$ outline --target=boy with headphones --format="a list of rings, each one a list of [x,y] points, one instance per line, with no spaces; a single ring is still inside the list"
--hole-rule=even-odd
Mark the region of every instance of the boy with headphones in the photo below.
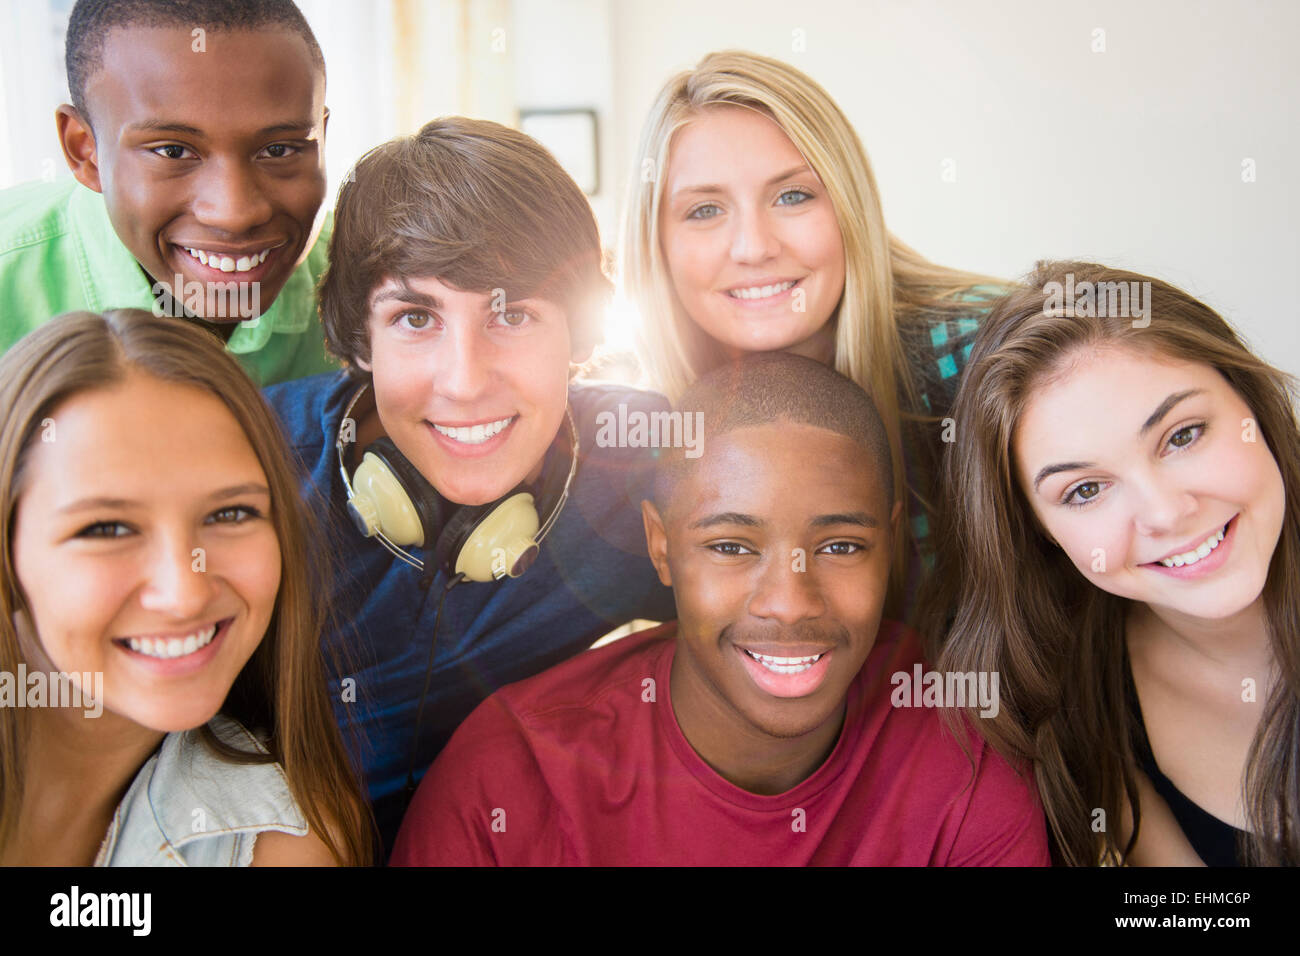
[[[657,580],[640,529],[639,502],[650,493],[655,448],[613,447],[597,426],[600,415],[664,413],[669,404],[658,394],[618,386],[571,383],[571,368],[591,355],[610,290],[595,222],[585,196],[549,154],[524,134],[491,122],[446,117],[367,153],[341,191],[320,302],[326,340],[347,369],[266,390],[309,473],[307,489],[326,518],[336,579],[331,600],[337,625],[325,642],[351,659],[334,691],[337,718],[361,730],[368,746],[361,755],[381,834],[388,845],[409,799],[414,772],[426,768],[463,718],[494,690],[581,652],[609,630],[634,619],[666,620],[673,612],[671,592]]]
[[[959,745],[932,704],[918,709],[900,687],[922,668],[917,633],[881,618],[902,504],[893,500],[889,443],[875,404],[855,383],[814,360],[776,351],[717,368],[691,386],[678,404],[685,413],[703,416],[707,453],[694,459],[675,448],[664,449],[644,519],[649,549],[662,580],[674,587],[678,621],[599,647],[495,694],[462,724],[419,787],[392,854],[394,865],[1048,865],[1046,830],[1030,774],[1019,775],[964,725]]]

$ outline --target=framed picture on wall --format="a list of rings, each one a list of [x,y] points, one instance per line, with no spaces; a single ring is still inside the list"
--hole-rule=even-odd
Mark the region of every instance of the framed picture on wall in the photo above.
[[[560,108],[556,109],[520,109],[521,130],[538,141],[555,156],[557,160],[587,195],[596,195],[600,188],[600,174],[598,124],[596,111],[588,108]]]

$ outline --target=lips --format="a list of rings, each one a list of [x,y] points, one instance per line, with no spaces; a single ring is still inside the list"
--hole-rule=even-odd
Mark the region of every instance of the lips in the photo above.
[[[172,243],[177,270],[209,282],[248,282],[261,281],[278,268],[288,244],[286,240],[271,240],[255,245],[231,246],[210,246],[199,243]]]
[[[1235,517],[1187,546],[1176,549],[1148,564],[1159,564],[1165,567],[1181,567],[1185,565],[1193,565],[1209,556],[1223,541]]]
[[[517,415],[472,422],[437,422],[426,420],[424,423],[437,445],[447,453],[460,458],[477,458],[491,455],[508,440],[519,420]]]
[[[1234,545],[1239,516],[1234,516],[1223,529],[1217,530],[1190,549],[1181,550],[1141,566],[1158,574],[1179,579],[1197,579],[1217,572],[1228,560]],[[1210,542],[1218,537],[1219,530],[1223,531],[1223,538],[1211,546]]]
[[[768,643],[764,644],[733,645],[746,672],[761,692],[779,698],[800,698],[814,693],[827,678],[834,648],[819,644],[800,644],[786,645]]]
[[[219,269],[225,273],[246,273],[264,262],[271,250],[270,248],[239,255],[235,255],[191,247],[183,247],[187,254],[209,268]]]
[[[778,299],[789,293],[802,280],[794,279],[769,279],[750,283],[725,290],[724,294],[734,300],[745,302],[764,302]]]
[[[436,422],[431,423],[434,429],[441,435],[463,444],[478,445],[490,439],[508,427],[514,421],[517,416],[509,416],[487,422],[459,426],[443,424]]]
[[[139,664],[156,673],[175,676],[192,672],[202,668],[214,657],[230,629],[234,618],[227,618],[181,632],[145,634],[116,638],[112,642]]]

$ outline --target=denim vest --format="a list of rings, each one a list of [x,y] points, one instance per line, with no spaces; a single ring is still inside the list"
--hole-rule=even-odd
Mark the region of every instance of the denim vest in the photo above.
[[[267,829],[304,836],[309,827],[291,794],[283,770],[277,763],[237,764],[223,760],[201,741],[199,729],[167,734],[158,750],[140,769],[114,815],[94,864],[98,866],[249,866],[257,834]],[[208,724],[221,740],[240,750],[266,752],[265,748],[248,730],[232,719],[217,714]]]

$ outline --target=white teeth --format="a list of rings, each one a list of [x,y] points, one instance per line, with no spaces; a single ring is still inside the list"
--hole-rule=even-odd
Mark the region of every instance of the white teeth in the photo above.
[[[499,433],[513,422],[514,416],[483,425],[483,424],[465,427],[446,427],[435,423],[433,427],[440,433],[456,441],[468,444],[481,444]]]
[[[235,258],[195,248],[185,248],[186,252],[205,266],[227,272],[247,272],[264,262],[271,250],[267,249],[255,254]]]
[[[741,289],[729,290],[727,294],[734,298],[745,299],[758,299],[771,297],[787,290],[795,285],[797,281],[787,281],[776,285],[758,286]]]
[[[810,669],[820,658],[822,654],[805,657],[781,657],[756,654],[749,651],[745,651],[749,656],[771,671],[785,675],[801,673]]]
[[[1226,525],[1191,551],[1176,555],[1169,558],[1160,559],[1160,563],[1167,567],[1179,567],[1194,564],[1208,556],[1212,550],[1216,549],[1225,536]]]
[[[128,638],[128,644],[132,650],[150,657],[165,659],[179,658],[193,653],[212,642],[218,629],[218,625],[214,624],[184,637],[156,638]]]

